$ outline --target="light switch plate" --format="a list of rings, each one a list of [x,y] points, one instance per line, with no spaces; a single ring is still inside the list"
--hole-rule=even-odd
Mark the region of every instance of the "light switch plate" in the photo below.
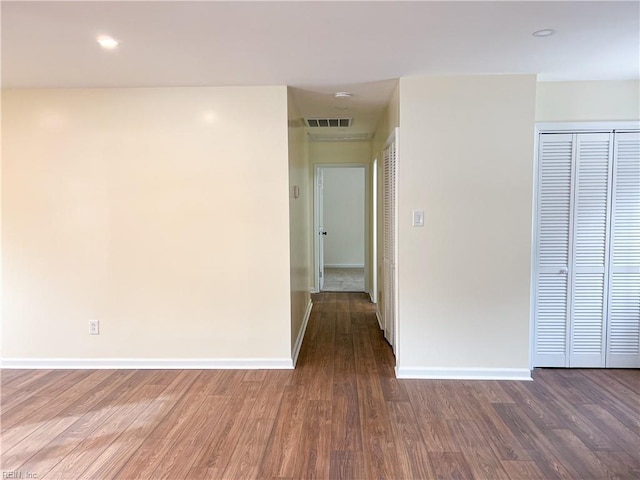
[[[100,333],[99,324],[99,320],[90,320],[89,323],[89,334],[92,335],[99,335]]]
[[[424,225],[424,211],[418,210],[414,210],[413,213],[413,217],[412,226],[417,227],[423,227]]]

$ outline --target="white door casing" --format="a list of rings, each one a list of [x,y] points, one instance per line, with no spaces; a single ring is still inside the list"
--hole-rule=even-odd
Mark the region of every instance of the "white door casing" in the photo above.
[[[365,186],[364,190],[365,200],[364,222],[365,226],[365,238],[363,238],[364,245],[365,291],[370,289],[369,280],[371,249],[369,237],[376,232],[371,233],[372,223],[370,219],[371,213],[371,208],[368,200],[371,195],[372,189],[369,183],[370,179],[369,172],[370,165],[366,163],[327,163],[323,164],[316,164],[314,170],[314,204],[313,208],[314,252],[314,284],[311,290],[313,292],[320,292],[324,287],[324,240],[326,236],[322,234],[325,232],[323,205],[324,207],[324,180],[323,170],[329,168],[333,169],[346,168],[362,168],[364,172],[364,178]],[[374,277],[377,272],[373,272]],[[328,231],[327,235],[332,234]]]
[[[323,172],[322,168],[317,170],[317,187],[318,191],[317,206],[317,215],[318,227],[316,235],[318,239],[317,246],[318,244],[318,264],[317,266],[319,278],[318,279],[319,291],[324,290],[324,239],[326,235],[324,228],[324,195]]]
[[[377,242],[378,238],[378,228],[377,224],[378,206],[378,196],[378,176],[377,172],[378,164],[378,158],[374,157],[372,164],[372,180],[371,178],[372,192],[371,197],[372,201],[371,218],[372,225],[371,236],[371,242],[372,246],[371,251],[371,286],[369,290],[371,300],[374,304],[378,302],[378,295],[377,291],[378,285],[378,246]]]

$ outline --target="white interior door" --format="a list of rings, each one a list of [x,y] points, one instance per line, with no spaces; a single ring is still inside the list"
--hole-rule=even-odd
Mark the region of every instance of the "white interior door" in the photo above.
[[[610,251],[610,263],[608,317],[607,356],[607,367],[614,368],[629,367],[640,368],[640,132],[615,133],[612,205],[612,247]]]

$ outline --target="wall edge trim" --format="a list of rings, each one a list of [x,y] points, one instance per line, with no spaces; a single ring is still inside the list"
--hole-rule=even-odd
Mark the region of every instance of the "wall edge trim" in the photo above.
[[[376,307],[376,313],[375,311],[377,321],[379,326],[380,330],[384,330],[382,322],[380,313]]]
[[[304,316],[303,323],[295,343],[292,356],[292,365],[294,369],[296,365],[299,353],[300,352],[306,330],[310,316],[312,310],[313,304],[311,299],[309,299],[306,310]]]
[[[531,372],[529,369],[503,368],[435,368],[410,367],[396,367],[396,376],[400,379],[442,379],[465,380],[505,380],[532,381]]]
[[[0,368],[5,369],[160,369],[164,370],[175,369],[294,369],[292,360],[288,358],[240,358],[218,359],[207,358],[201,359],[169,359],[147,358],[132,359],[122,358],[107,359],[101,358],[2,358],[0,362]]]

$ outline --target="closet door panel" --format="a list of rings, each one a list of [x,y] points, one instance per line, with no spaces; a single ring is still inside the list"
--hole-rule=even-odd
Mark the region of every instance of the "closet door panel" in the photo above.
[[[384,336],[391,345],[395,354],[396,336],[396,317],[397,313],[396,296],[396,277],[395,273],[396,253],[396,219],[397,197],[396,193],[397,177],[397,128],[393,138],[384,151],[384,192],[383,215],[384,248],[383,253],[383,270]]]
[[[628,367],[640,368],[640,133],[616,133],[614,151],[611,236],[611,250],[608,316],[609,320],[607,340],[607,367],[613,368]]]
[[[607,368],[622,368],[627,367],[640,368],[638,321],[640,314],[640,273],[617,273],[613,272],[611,280],[611,304],[609,316],[608,348],[607,353]]]
[[[603,273],[575,273],[573,284],[573,296],[571,322],[571,341],[569,366],[577,368],[605,367],[605,347],[604,343],[605,333],[605,279]]]
[[[539,139],[538,164],[538,186],[536,243],[535,310],[535,318],[534,365],[541,367],[567,367],[569,275],[571,235],[572,160],[574,145],[574,134],[542,134]]]
[[[607,258],[609,230],[609,179],[611,175],[612,160],[612,133],[585,133],[576,135],[575,164],[575,182],[573,202],[573,256],[569,270],[571,276],[570,285],[571,310],[569,318],[570,340],[569,367],[605,367],[606,291],[607,285],[605,281],[608,262]]]

